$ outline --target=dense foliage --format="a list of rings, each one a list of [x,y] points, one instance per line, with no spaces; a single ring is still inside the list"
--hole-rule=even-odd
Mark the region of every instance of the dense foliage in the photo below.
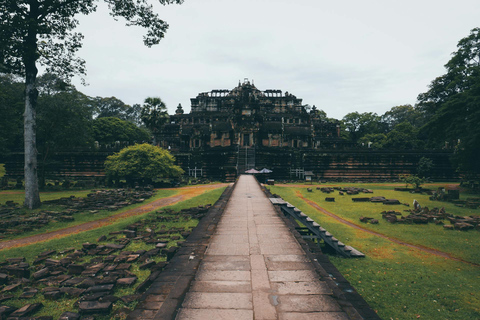
[[[154,138],[154,145],[156,136],[160,128],[165,124],[169,117],[167,111],[165,103],[158,97],[149,97],[145,99],[144,104],[141,110],[140,117],[142,121],[148,129],[150,129],[153,134]]]
[[[150,141],[150,133],[146,129],[137,127],[131,122],[114,117],[104,117],[102,118],[96,118],[93,122],[93,135],[95,140],[102,145],[111,145],[117,143],[117,142],[122,143],[146,142]]]
[[[76,56],[76,52],[82,47],[83,34],[74,31],[79,23],[77,18],[79,14],[87,15],[95,11],[97,7],[95,0],[78,0],[74,1],[52,0],[45,1],[39,0],[0,0],[0,72],[22,76],[25,82],[24,143],[25,164],[24,168],[25,192],[25,206],[32,209],[40,206],[37,171],[36,120],[36,113],[38,93],[37,85],[38,64],[45,66],[49,72],[61,77],[67,81],[75,74],[85,74],[85,64],[84,60]],[[148,0],[103,0],[108,4],[111,16],[125,19],[128,26],[139,26],[147,30],[143,40],[144,44],[149,47],[159,43],[168,27],[167,23],[156,14]],[[159,0],[160,4],[181,3],[184,0]]]
[[[480,125],[480,28],[476,28],[471,31],[470,35],[460,40],[457,46],[458,50],[452,54],[452,57],[445,66],[447,73],[432,81],[427,92],[420,94],[418,98],[418,106],[428,120],[424,128],[430,142],[434,145],[446,144],[456,148],[457,154],[456,159],[460,168],[466,171],[478,174],[480,170]]]
[[[132,118],[125,117],[125,113],[115,113],[110,116],[101,117],[98,113],[98,106],[94,101],[102,100],[117,101],[119,105],[124,106],[124,110],[134,109],[115,97],[108,98],[90,97],[77,90],[73,85],[65,82],[57,76],[47,73],[37,79],[38,96],[37,117],[37,145],[40,163],[47,161],[50,154],[60,151],[85,150],[94,150],[96,140],[99,148],[110,147],[115,147],[114,143],[132,144],[151,140],[151,133]],[[11,76],[0,74],[0,83],[2,87],[0,91],[0,139],[0,157],[5,156],[12,152],[21,151],[23,144],[23,106],[24,84],[18,79]]]
[[[144,184],[149,183],[156,179],[163,178],[173,178],[181,176],[184,172],[180,167],[174,164],[175,158],[167,150],[148,144],[137,144],[123,149],[119,152],[108,157],[105,163],[105,168],[108,178],[116,180],[121,179],[125,179],[130,186],[136,182]]]

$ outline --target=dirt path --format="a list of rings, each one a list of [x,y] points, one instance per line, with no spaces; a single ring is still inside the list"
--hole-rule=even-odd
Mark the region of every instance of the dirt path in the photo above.
[[[480,264],[478,264],[454,257],[449,254],[435,249],[409,243],[400,240],[396,238],[386,236],[386,235],[367,229],[361,226],[346,220],[328,211],[320,206],[314,202],[306,198],[297,190],[295,194],[309,205],[319,211],[333,218],[339,222],[361,231],[380,237],[401,245],[428,253],[432,254],[449,259],[466,263],[477,266],[480,266]]]
[[[220,187],[226,186],[229,184],[214,184],[212,185],[207,185],[178,188],[171,190],[180,190],[179,194],[157,200],[130,210],[125,211],[108,217],[93,221],[42,234],[35,235],[28,237],[0,242],[0,250],[29,245],[35,243],[41,242],[64,237],[69,235],[87,231],[109,225],[121,219],[142,214],[167,206],[172,205],[178,202],[190,199],[203,193]]]
[[[274,185],[276,186],[283,187],[306,188],[327,187],[338,186],[339,184],[340,183],[336,183],[332,182],[333,183],[313,184],[283,184],[279,183]],[[361,184],[365,184],[378,186],[401,187],[405,187],[405,183],[400,182],[396,183],[373,183],[365,182]],[[451,184],[429,183],[425,183],[421,185],[426,187],[433,186],[440,186],[440,185],[444,186],[448,188],[458,189],[460,188],[458,183],[456,184]],[[358,183],[352,183],[352,185],[356,184]]]

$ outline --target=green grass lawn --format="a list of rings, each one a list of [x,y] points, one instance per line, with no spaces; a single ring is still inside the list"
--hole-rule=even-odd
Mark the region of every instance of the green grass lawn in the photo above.
[[[111,232],[115,231],[122,230],[127,226],[143,219],[144,220],[159,214],[164,209],[169,208],[176,211],[200,205],[214,204],[226,188],[218,188],[213,190],[207,191],[198,196],[155,211],[132,217],[126,218],[104,227],[61,238],[17,248],[7,249],[0,251],[0,262],[8,258],[19,257],[25,257],[31,266],[34,259],[42,252],[48,250],[55,250],[59,251],[72,247],[80,249],[84,242],[95,243],[100,236],[107,235]],[[54,301],[45,300],[42,294],[38,293],[36,298],[19,300],[15,299],[10,300],[5,304],[19,307],[29,303],[41,302],[45,305],[42,310],[35,314],[35,316],[42,316],[51,315],[54,319],[58,319],[61,313],[68,310],[73,311],[78,310],[73,305],[77,299],[62,298],[58,300]],[[150,273],[148,270],[139,270],[139,262],[132,266],[132,271],[137,275],[138,279],[136,285],[126,288],[115,288],[114,295],[119,296],[133,294],[137,285],[141,283],[147,278]],[[197,225],[198,220],[192,219],[188,221],[176,222],[161,222],[166,228],[175,227],[180,227],[191,229]],[[131,311],[135,308],[136,302],[126,305],[120,301],[114,304],[113,310],[112,314],[105,316],[95,316],[95,319],[117,319],[113,314],[117,310],[123,307],[128,307]],[[154,244],[149,245],[139,242],[132,241],[124,250],[136,251],[141,249],[148,250],[153,248]],[[54,259],[60,259],[65,256],[58,254],[50,257]],[[159,256],[153,259],[158,262],[165,258]],[[170,241],[168,246],[176,245],[176,241]],[[20,292],[14,294],[18,296]]]
[[[315,190],[310,193],[304,188],[272,186],[268,188],[307,214],[330,232],[341,241],[356,248],[366,254],[366,259],[348,259],[332,256],[331,260],[339,270],[383,319],[480,319],[480,267],[469,264],[443,258],[403,246],[345,225],[311,207],[298,197],[298,192],[304,197],[313,201],[322,207],[344,219],[376,232],[408,242],[434,248],[471,262],[480,263],[480,254],[475,246],[480,240],[480,232],[473,230],[467,232],[453,231],[444,231],[442,227],[434,224],[424,225],[413,225],[391,224],[382,219],[380,212],[384,210],[393,210],[402,211],[409,208],[405,206],[390,206],[372,203],[354,203],[350,197],[371,196],[366,194],[340,196],[337,192],[329,194],[322,193],[313,186],[307,185]],[[479,215],[480,211],[456,207],[448,203],[428,201],[428,196],[395,191],[391,185],[365,184],[361,186],[375,191],[373,195],[397,199],[404,203],[412,204],[414,198],[423,206],[434,207],[445,207],[447,212],[458,215]],[[377,225],[363,224],[357,219],[361,216],[375,217],[381,222]],[[324,197],[335,197],[335,203],[326,202]],[[344,186],[359,186],[352,184],[340,184]]]
[[[155,192],[154,196],[140,203],[126,207],[116,211],[101,210],[94,214],[87,212],[79,212],[72,215],[75,220],[70,222],[52,221],[46,225],[18,235],[6,235],[2,237],[2,241],[26,237],[39,234],[50,232],[104,218],[121,213],[128,210],[144,205],[159,199],[172,196],[178,193],[178,190],[168,190],[160,189]],[[90,190],[83,190],[79,191],[44,192],[41,192],[41,197],[42,201],[51,200],[72,196],[72,195],[78,198],[85,197],[92,191]],[[20,209],[20,214],[27,216],[34,215],[42,211],[61,211],[63,207],[56,205],[45,204],[40,208],[32,210],[24,208]],[[24,200],[24,193],[22,192],[12,194],[8,192],[0,192],[0,205],[10,200],[21,204]]]

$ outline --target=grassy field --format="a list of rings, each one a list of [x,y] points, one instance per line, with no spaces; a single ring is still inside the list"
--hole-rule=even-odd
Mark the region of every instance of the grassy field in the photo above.
[[[307,214],[330,232],[341,241],[358,249],[367,255],[365,259],[346,259],[332,256],[331,260],[339,270],[383,319],[480,319],[480,267],[471,264],[444,258],[412,248],[397,244],[391,241],[348,226],[313,208],[299,197],[303,197],[313,201],[323,208],[346,220],[359,225],[364,228],[410,243],[437,249],[472,263],[480,264],[480,253],[476,246],[480,239],[480,232],[473,230],[466,232],[443,230],[442,226],[432,224],[424,225],[413,225],[391,224],[382,219],[380,213],[385,210],[396,210],[408,215],[402,211],[409,208],[403,205],[391,206],[375,203],[354,203],[350,197],[361,197],[370,195],[341,196],[336,192],[329,195],[322,193],[309,185],[304,187],[269,187],[272,193],[278,194]],[[445,207],[446,212],[458,215],[480,215],[480,210],[460,208],[444,202],[430,202],[427,195],[423,195],[394,191],[392,185],[372,184],[337,184],[331,186],[352,186],[368,188],[374,190],[374,196],[383,196],[387,198],[394,198],[411,205],[415,198],[424,207]],[[360,216],[375,217],[381,222],[377,225],[364,224],[359,221]],[[336,198],[334,203],[324,201],[327,196]],[[315,190],[308,193],[306,187],[311,187]]]
[[[23,247],[1,250],[0,253],[0,262],[8,258],[19,257],[25,257],[27,261],[31,264],[38,254],[47,250],[55,250],[60,251],[71,247],[80,249],[85,242],[95,243],[100,236],[107,235],[111,232],[122,230],[127,226],[140,220],[146,220],[158,215],[161,210],[124,219],[104,227],[77,234],[73,234],[62,238],[34,244]],[[77,299],[62,298],[56,301],[52,301],[44,299],[42,294],[37,294],[35,298],[19,300],[15,298],[7,302],[7,304],[18,307],[30,303],[42,302],[45,306],[34,316],[53,316],[54,319],[58,319],[61,313],[68,310],[73,311],[77,310],[74,304]],[[167,208],[177,211],[184,209],[201,205],[214,204],[223,192],[225,188],[218,188],[208,191],[207,188],[203,194],[161,209]],[[123,302],[119,301],[114,304],[113,311],[109,316],[96,316],[95,319],[121,319],[125,317],[119,312],[123,308],[134,309],[136,302],[126,305]],[[198,220],[192,219],[188,221],[176,222],[160,222],[165,228],[176,227],[180,227],[191,229],[197,225]],[[137,285],[143,282],[150,274],[150,270],[139,270],[140,263],[134,263],[131,270],[138,276]],[[134,251],[142,249],[147,250],[154,248],[154,244],[149,245],[139,242],[133,241],[124,249]],[[115,296],[121,296],[135,293],[136,285],[128,288],[116,288],[114,292]],[[50,257],[54,259],[60,259],[65,256],[58,254]],[[161,256],[153,258],[158,262],[164,260]],[[176,241],[169,241],[168,246],[176,245]],[[21,294],[19,292],[14,292],[16,297]],[[118,315],[114,314],[118,311]]]
[[[2,241],[7,240],[26,237],[38,234],[46,233],[92,221],[98,220],[104,218],[121,213],[128,210],[144,205],[159,199],[172,196],[178,193],[178,190],[166,189],[167,190],[161,189],[156,191],[154,196],[140,203],[126,207],[116,211],[100,210],[96,214],[91,214],[87,212],[81,212],[71,215],[75,220],[70,222],[56,221],[52,221],[46,225],[18,235],[7,235],[2,237]],[[51,192],[41,192],[41,197],[42,201],[58,199],[64,197],[74,196],[78,198],[86,197],[92,190],[83,190],[77,191],[69,190],[71,191]],[[2,191],[0,194],[0,205],[10,200],[20,204],[22,204],[24,200],[24,195],[23,191],[13,191],[15,192]],[[61,211],[63,208],[57,205],[43,204],[41,208],[31,210],[23,208],[19,210],[19,214],[27,216],[35,215],[42,211]]]

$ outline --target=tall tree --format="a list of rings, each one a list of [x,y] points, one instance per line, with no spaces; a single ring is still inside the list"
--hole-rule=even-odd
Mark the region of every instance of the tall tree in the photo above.
[[[447,73],[432,81],[428,91],[419,95],[417,105],[426,115],[428,120],[423,129],[429,136],[429,140],[437,142],[437,146],[441,146],[448,142],[456,147],[456,158],[460,169],[477,174],[480,173],[480,128],[480,82],[480,28],[471,29],[470,35],[460,40],[457,45],[457,51],[453,52],[452,57],[445,66]]]
[[[140,116],[141,110],[141,106],[138,104],[131,106],[125,103],[121,100],[115,97],[96,97],[91,99],[91,102],[94,108],[95,117],[99,118],[106,117],[115,117],[124,120],[129,121],[137,125],[141,125]]]
[[[34,208],[40,206],[40,200],[38,188],[36,142],[36,111],[38,91],[36,87],[36,80],[38,71],[37,64],[45,65],[48,71],[59,75],[68,80],[75,74],[85,74],[85,62],[74,55],[81,46],[82,34],[73,31],[78,24],[77,14],[90,14],[96,10],[96,3],[101,0],[0,0],[0,72],[19,74],[25,78],[24,146],[25,150],[25,207]],[[128,24],[146,28],[147,32],[143,40],[146,47],[158,44],[168,27],[167,23],[159,18],[148,0],[102,0],[107,3],[114,18],[124,17]],[[184,0],[159,0],[160,4],[182,3]]]
[[[375,113],[369,112],[361,113],[357,112],[353,112],[345,115],[342,120],[345,127],[349,134],[351,141],[355,143],[359,141],[357,140],[367,134],[379,133],[383,133],[384,131],[383,125],[380,117]]]
[[[154,139],[153,144],[156,145],[156,137],[161,127],[167,122],[169,117],[165,103],[158,97],[149,97],[145,99],[143,107],[141,111],[141,119],[147,128],[152,132]]]
[[[382,122],[385,123],[388,131],[392,130],[395,126],[399,124],[404,122],[408,122],[417,128],[422,127],[424,119],[423,117],[423,113],[412,105],[406,104],[408,105],[403,105],[392,107],[391,109],[381,116]]]
[[[92,108],[89,100],[87,96],[80,92],[72,85],[66,83],[54,75],[50,74],[45,74],[37,79],[37,86],[39,91],[37,121],[37,147],[40,157],[40,187],[45,185],[46,172],[45,170],[51,159],[51,155],[55,152],[62,150],[86,147],[93,145],[93,141],[91,132],[92,118]]]

